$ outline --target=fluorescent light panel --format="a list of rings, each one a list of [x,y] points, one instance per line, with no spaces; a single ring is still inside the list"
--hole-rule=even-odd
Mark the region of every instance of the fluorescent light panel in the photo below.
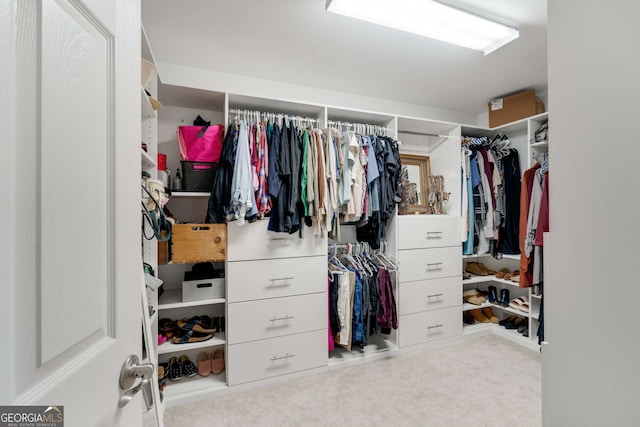
[[[408,32],[481,51],[486,55],[519,37],[519,30],[505,26],[431,0],[327,0],[326,7],[327,11],[351,17]]]

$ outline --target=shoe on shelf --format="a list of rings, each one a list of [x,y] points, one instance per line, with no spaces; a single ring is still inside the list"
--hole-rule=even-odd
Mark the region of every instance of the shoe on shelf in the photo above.
[[[173,337],[173,344],[181,344],[199,342],[205,341],[210,339],[214,337],[214,333],[204,335],[196,333],[189,331],[183,335],[179,337]]]
[[[495,286],[489,286],[488,289],[488,299],[490,303],[496,303],[498,302],[497,289]]]
[[[504,307],[508,307],[510,302],[509,291],[508,289],[501,289],[500,292],[500,297],[498,301],[498,304]]]
[[[488,318],[491,323],[497,324],[499,321],[498,317],[494,314],[491,308],[492,307],[486,307],[482,309],[482,314],[483,314]]]
[[[180,362],[177,357],[171,357],[169,364],[169,369],[168,376],[169,380],[173,381],[177,381],[182,379],[183,378],[182,373],[182,368]]]
[[[504,319],[500,320],[498,324],[501,326],[506,326],[508,322],[509,323],[513,323],[517,318],[518,317],[514,315],[503,318]]]
[[[503,279],[505,274],[510,272],[509,271],[509,270],[505,268],[503,268],[496,272],[496,278]]]
[[[509,302],[509,306],[512,308],[523,311],[524,312],[529,312],[529,302],[527,297],[525,296],[521,296],[516,298],[515,298]]]
[[[198,356],[198,361],[197,366],[198,370],[198,374],[205,377],[211,374],[211,360],[209,352],[200,352]]]
[[[464,311],[463,314],[463,323],[468,325],[472,325],[476,323],[477,323],[475,319],[473,317],[468,311]]]
[[[221,349],[217,349],[212,353],[211,362],[211,372],[216,375],[222,373],[225,369],[224,353]]]
[[[463,292],[463,301],[474,305],[481,305],[486,302],[486,301],[485,297],[481,295],[479,291],[476,289],[470,289]]]
[[[479,268],[486,272],[489,275],[495,275],[497,272],[486,267],[483,263],[479,262],[477,264]]]
[[[483,313],[481,309],[473,309],[475,310],[470,310],[468,311],[476,322],[485,323],[489,323],[490,319],[486,317]]]
[[[192,361],[191,363],[190,359],[184,354],[180,356],[181,372],[183,376],[190,378],[196,376],[198,372],[196,365]]]
[[[527,328],[528,330],[528,326],[527,322],[525,322],[519,326],[517,330],[517,332],[522,334]]]
[[[523,323],[525,321],[523,317],[515,316],[515,320],[511,321],[508,322],[504,325],[506,329],[513,330],[517,330]]]
[[[471,274],[466,272],[462,272],[463,280],[467,280],[471,278]]]
[[[479,266],[478,263],[474,262],[468,262],[466,265],[465,271],[472,274],[480,276],[486,276],[489,274]]]

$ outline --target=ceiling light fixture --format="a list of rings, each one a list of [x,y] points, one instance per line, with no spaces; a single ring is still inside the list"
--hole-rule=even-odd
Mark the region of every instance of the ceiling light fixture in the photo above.
[[[475,15],[429,0],[327,0],[326,7],[327,11],[343,15],[435,39],[472,49],[482,51],[486,55],[514,40],[520,36],[517,29],[493,22]]]

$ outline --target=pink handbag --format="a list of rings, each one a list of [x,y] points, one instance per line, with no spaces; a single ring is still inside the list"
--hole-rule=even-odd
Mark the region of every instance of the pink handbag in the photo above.
[[[224,125],[220,124],[219,125],[203,126],[179,126],[177,130],[177,136],[182,160],[206,162],[218,162],[220,157],[224,136]]]

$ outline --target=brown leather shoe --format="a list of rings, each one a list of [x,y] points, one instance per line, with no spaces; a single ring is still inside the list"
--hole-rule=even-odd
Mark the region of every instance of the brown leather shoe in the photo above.
[[[490,319],[488,318],[483,314],[481,309],[473,309],[475,310],[470,310],[469,312],[476,321],[482,323],[489,323]]]
[[[486,267],[483,263],[479,262],[476,264],[489,275],[495,275],[497,272]]]
[[[495,315],[490,307],[487,307],[482,309],[482,313],[489,319],[491,323],[493,323],[497,324],[499,321],[498,317]]]
[[[479,266],[478,263],[474,262],[468,262],[466,265],[465,271],[472,274],[480,276],[486,276],[489,274]]]

